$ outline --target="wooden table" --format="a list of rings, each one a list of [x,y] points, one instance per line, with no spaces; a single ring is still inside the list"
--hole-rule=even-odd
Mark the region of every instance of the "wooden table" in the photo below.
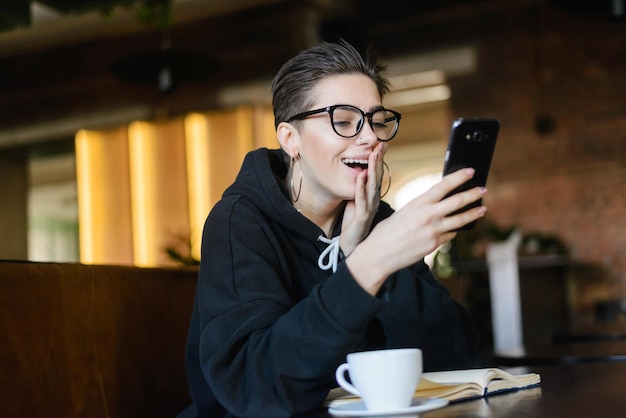
[[[509,369],[516,373],[528,371],[541,373],[542,381],[540,387],[454,403],[437,410],[421,413],[419,418],[472,418],[479,417],[502,418],[522,417],[539,418],[571,417],[580,418],[590,417],[595,418],[612,418],[624,416],[626,409],[626,362],[604,362],[600,363],[579,363],[532,367],[527,369],[521,368]],[[301,416],[301,418],[327,418],[334,417],[324,410]],[[408,418],[408,415],[395,418]]]

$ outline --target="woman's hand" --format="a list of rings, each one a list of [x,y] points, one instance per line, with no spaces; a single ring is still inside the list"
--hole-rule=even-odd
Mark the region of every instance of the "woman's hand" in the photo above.
[[[368,234],[375,214],[378,209],[380,201],[380,188],[383,172],[383,158],[387,148],[385,143],[379,142],[369,156],[367,171],[359,174],[356,183],[355,199],[346,203],[342,224],[340,239],[340,247],[345,255],[349,255],[356,247]]]
[[[474,176],[474,169],[463,169],[446,176],[426,192],[412,200],[390,217],[378,224],[366,239],[356,248],[351,256],[346,262],[355,279],[371,294],[375,294],[388,276],[397,270],[415,263],[444,243],[455,237],[454,230],[485,215],[486,207],[482,206],[454,215],[450,214],[483,197],[487,189],[478,187],[444,198],[448,193]]]

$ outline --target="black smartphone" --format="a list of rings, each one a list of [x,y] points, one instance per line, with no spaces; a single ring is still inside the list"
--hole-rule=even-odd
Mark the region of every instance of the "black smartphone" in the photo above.
[[[448,145],[444,160],[444,176],[460,169],[470,167],[475,169],[474,177],[451,192],[447,196],[476,187],[485,187],[499,131],[499,123],[497,119],[477,118],[461,118],[454,121],[452,127]],[[482,205],[482,199],[480,199],[451,214],[451,215],[463,212],[471,208]],[[471,222],[458,230],[467,230],[475,227],[475,222]]]

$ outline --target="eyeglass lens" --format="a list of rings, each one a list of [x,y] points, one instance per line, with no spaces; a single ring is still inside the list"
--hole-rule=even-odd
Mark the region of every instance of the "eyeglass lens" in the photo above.
[[[353,137],[359,133],[363,126],[365,116],[359,109],[349,106],[339,106],[333,109],[332,116],[333,128],[338,135],[349,138]],[[396,115],[388,110],[382,109],[371,113],[368,118],[371,126],[378,139],[383,141],[391,139],[396,133],[398,122]]]

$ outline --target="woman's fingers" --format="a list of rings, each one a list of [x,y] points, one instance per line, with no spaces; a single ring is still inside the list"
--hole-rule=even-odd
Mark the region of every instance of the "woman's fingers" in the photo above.
[[[471,169],[463,169],[444,177],[441,181],[426,192],[409,203],[407,209],[423,216],[422,221],[424,225],[430,225],[438,241],[445,242],[452,238],[447,233],[457,230],[463,226],[484,216],[487,207],[479,205],[466,210],[464,208],[484,197],[487,191],[485,187],[476,187],[446,196],[453,190],[471,178],[475,172]]]
[[[447,176],[425,193],[417,197],[396,212],[390,217],[379,223],[370,236],[374,237],[369,246],[375,246],[380,253],[395,255],[384,259],[386,271],[393,271],[411,264],[431,252],[439,246],[455,238],[457,229],[483,216],[486,210],[485,206],[480,206],[456,213],[469,204],[482,198],[486,192],[485,188],[477,187],[445,197],[454,189],[471,179],[475,171],[471,169],[463,169]]]
[[[421,196],[432,201],[440,201],[447,195],[456,188],[470,180],[474,176],[475,170],[472,168],[464,168],[443,177],[441,181],[432,187]]]
[[[444,230],[451,231],[457,230],[462,227],[484,216],[487,210],[486,206],[479,206],[457,214],[449,216],[444,218],[445,228]]]
[[[367,186],[366,183],[365,177],[363,173],[359,173],[356,180],[355,193],[355,203],[360,207],[365,204],[366,200],[367,191],[365,190]]]
[[[432,187],[426,192],[417,198],[419,205],[431,203],[435,205],[435,215],[439,215],[446,216],[463,208],[470,204],[479,200],[486,194],[487,189],[483,187],[475,187],[449,195],[454,190],[471,179],[475,171],[471,168],[462,169],[443,177],[443,179]],[[470,217],[475,216],[470,214]]]
[[[377,144],[373,151],[370,153],[368,161],[368,191],[372,197],[378,198],[378,194],[380,190],[382,180],[384,155],[386,150],[386,145],[382,142]]]
[[[456,193],[442,200],[439,206],[442,212],[447,215],[463,208],[470,204],[475,202],[484,197],[487,191],[487,189],[483,187],[474,187],[474,188],[461,192]]]

